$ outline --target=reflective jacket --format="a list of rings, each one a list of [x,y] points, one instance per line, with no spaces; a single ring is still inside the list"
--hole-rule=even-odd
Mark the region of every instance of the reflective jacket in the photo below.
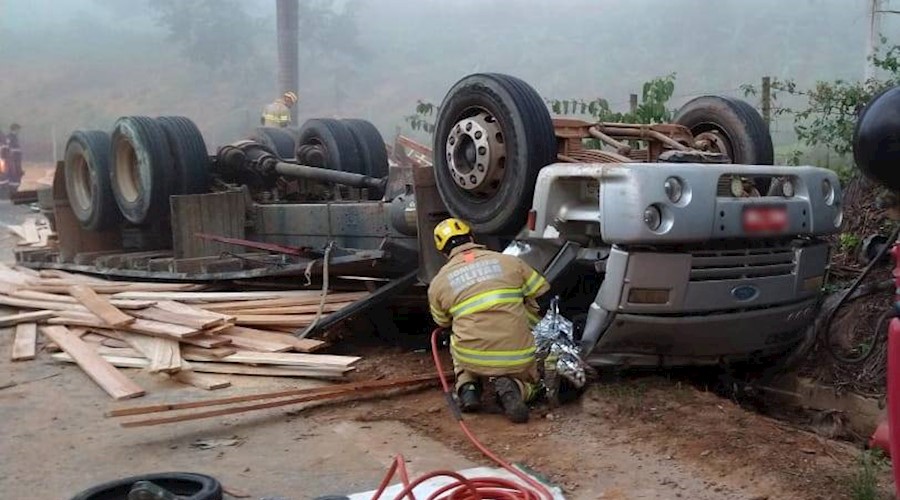
[[[549,286],[542,276],[518,258],[491,251],[473,243],[454,248],[447,263],[441,269],[429,286],[428,293],[431,314],[437,324],[444,327],[452,327],[451,352],[456,363],[475,372],[490,376],[516,373],[528,369],[534,362],[535,346],[531,328],[538,320],[538,307],[535,299],[549,290]]]
[[[264,108],[261,121],[264,126],[271,127],[288,127],[291,123],[291,110],[279,99],[268,105]]]

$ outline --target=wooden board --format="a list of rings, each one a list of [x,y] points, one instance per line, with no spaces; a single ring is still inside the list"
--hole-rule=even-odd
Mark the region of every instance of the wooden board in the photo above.
[[[360,357],[317,354],[289,353],[265,353],[246,351],[239,351],[236,353],[218,360],[222,362],[256,364],[312,367],[330,369],[345,369],[358,361]]]
[[[206,302],[226,302],[240,300],[249,300],[303,297],[311,295],[319,297],[319,291],[260,291],[238,292],[207,292],[193,291],[173,292],[152,290],[154,291],[128,291],[115,293],[112,298],[117,299],[146,300],[169,300],[189,303]]]
[[[180,351],[186,355],[189,355],[197,353],[201,353],[206,356],[211,356],[215,358],[220,358],[237,353],[236,349],[228,347],[204,348],[188,345],[183,345]]]
[[[84,342],[73,335],[64,326],[43,326],[40,331],[49,338],[74,359],[84,372],[111,396],[116,400],[141,396],[146,393],[142,388],[126,377]]]
[[[198,329],[203,329],[221,325],[224,321],[219,318],[215,318],[209,319],[194,315],[187,315],[170,311],[155,306],[144,309],[132,311],[131,314],[136,317],[160,322],[181,325]]]
[[[18,308],[44,310],[88,311],[85,307],[79,304],[68,303],[64,302],[53,302],[37,300],[22,299],[11,297],[4,295],[0,295],[0,305],[4,305]]]
[[[259,339],[237,336],[230,335],[226,333],[221,333],[217,336],[231,340],[231,344],[245,350],[260,352],[287,352],[293,350],[293,345],[282,342],[271,342],[263,339]]]
[[[233,301],[203,304],[197,306],[210,310],[233,310],[259,308],[284,307],[288,307],[310,305],[319,305],[321,298],[320,293],[314,292],[307,296],[252,300],[237,300]],[[354,302],[366,298],[370,292],[354,292],[352,293],[329,293],[326,298],[326,303],[335,302]]]
[[[248,315],[240,314],[235,317],[235,324],[245,326],[266,326],[289,327],[306,327],[315,320],[316,314],[302,315]]]
[[[120,332],[126,342],[150,360],[149,371],[152,373],[164,372],[169,373],[176,372],[182,369],[182,361],[179,342],[175,340],[171,339],[150,336],[131,332]]]
[[[157,322],[149,320],[137,319],[132,323],[119,329],[143,334],[175,339],[181,341],[191,337],[198,337],[203,335],[204,331],[184,326]],[[79,326],[101,329],[112,329],[112,326],[104,323],[95,317],[88,316],[72,311],[65,311],[58,317],[48,320],[49,324]]]
[[[239,326],[235,326],[226,329],[221,332],[230,338],[232,338],[235,345],[240,345],[233,340],[237,337],[254,340],[260,340],[277,344],[286,344],[292,346],[294,350],[301,352],[312,353],[325,347],[327,343],[319,340],[311,339],[300,339],[292,335],[280,332],[266,330],[262,330]]]
[[[5,327],[14,326],[23,323],[31,323],[43,321],[51,318],[55,316],[57,312],[46,310],[42,311],[36,311],[4,316],[0,316],[0,327]]]
[[[215,335],[202,334],[190,337],[185,337],[180,339],[181,344],[182,343],[207,348],[215,348],[229,345],[232,343],[231,339]]]
[[[219,324],[223,324],[234,321],[233,317],[228,315],[210,311],[178,302],[172,301],[157,301],[156,307],[170,312],[214,320],[219,320]]]
[[[11,357],[12,361],[17,361],[30,360],[35,358],[36,351],[37,325],[34,323],[20,323],[16,325]]]
[[[226,388],[231,386],[231,382],[227,381],[218,381],[214,380],[210,377],[199,374],[192,370],[183,370],[173,375],[173,378],[178,381],[187,384],[206,390],[214,390]]]
[[[238,253],[243,252],[243,248],[203,239],[197,237],[196,233],[204,233],[227,237],[245,238],[246,213],[245,209],[246,199],[243,191],[236,190],[216,193],[171,196],[170,200],[173,234],[173,245],[174,257],[177,259],[219,255],[224,252]]]
[[[15,290],[8,293],[0,289],[0,292],[10,296],[14,298],[33,301],[48,301],[54,303],[67,303],[80,305],[77,299],[69,295],[42,292],[31,290]],[[125,300],[112,299],[109,302],[114,306],[120,309],[142,309],[156,305],[156,301],[147,301]]]
[[[292,306],[284,306],[238,309],[220,309],[217,311],[225,312],[236,315],[293,315],[316,314],[319,308],[318,304],[314,305]],[[351,302],[336,302],[334,303],[327,303],[322,306],[323,313],[335,312],[353,303]]]
[[[75,298],[90,311],[99,317],[107,324],[114,327],[122,327],[135,322],[135,318],[126,314],[111,304],[107,299],[100,296],[92,289],[82,285],[75,285],[70,287],[69,292]]]
[[[285,367],[251,366],[237,364],[221,363],[193,362],[189,365],[193,371],[203,373],[214,373],[244,375],[317,378],[328,379],[340,379],[340,376],[331,371],[327,372],[312,369]],[[97,354],[114,366],[125,368],[148,368],[149,360],[142,358],[137,358]],[[50,356],[57,361],[75,362],[71,356],[65,353],[55,353]]]

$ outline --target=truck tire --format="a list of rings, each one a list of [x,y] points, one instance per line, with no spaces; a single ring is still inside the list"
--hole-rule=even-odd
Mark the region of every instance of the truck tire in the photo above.
[[[196,194],[206,192],[209,188],[209,177],[210,163],[207,148],[201,133],[193,121],[185,117],[177,116],[163,116],[155,119],[165,133],[173,158],[176,184],[173,194]]]
[[[110,184],[110,137],[106,131],[74,131],[66,143],[64,167],[67,194],[72,211],[83,227],[94,231],[108,229],[121,220],[121,215],[115,201]]]
[[[222,486],[215,478],[202,474],[175,472],[134,476],[101,484],[83,491],[73,496],[71,500],[121,500],[126,499],[133,485],[140,481],[148,481],[176,495],[183,500],[222,500],[223,496]]]
[[[434,166],[437,189],[451,214],[468,222],[475,232],[485,234],[514,234],[525,224],[527,212],[531,206],[536,179],[540,169],[556,161],[556,140],[550,114],[538,93],[524,81],[508,75],[488,73],[466,76],[450,88],[441,105],[434,136]]]
[[[307,154],[303,151],[309,151],[308,146],[316,147],[322,156],[320,165],[313,165],[336,170],[364,174],[364,167],[361,155],[355,139],[350,130],[341,121],[333,119],[318,118],[307,120],[301,128],[297,146],[296,156],[299,162]]]
[[[711,151],[725,153],[730,157],[732,163],[750,165],[772,165],[774,161],[774,150],[768,127],[761,116],[751,105],[739,99],[716,96],[701,96],[690,101],[679,110],[673,121],[690,129],[695,138],[708,138],[713,145]]]
[[[281,159],[286,160],[291,160],[295,158],[296,144],[296,135],[287,129],[275,127],[258,127],[249,138],[267,147]]]
[[[164,131],[154,119],[142,116],[133,116],[117,119],[111,138],[111,185],[118,207],[126,219],[134,225],[169,218],[169,197],[175,185],[173,157]]]
[[[356,141],[357,147],[364,165],[364,174],[375,178],[382,178],[388,176],[388,164],[387,151],[383,137],[372,123],[366,120],[360,119],[345,119],[341,121],[350,131]]]

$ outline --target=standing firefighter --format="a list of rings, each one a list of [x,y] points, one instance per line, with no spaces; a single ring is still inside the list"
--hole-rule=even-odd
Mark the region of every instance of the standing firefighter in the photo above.
[[[452,327],[451,350],[455,368],[457,397],[464,412],[476,411],[480,406],[483,378],[492,379],[494,390],[505,413],[512,422],[521,423],[528,421],[528,402],[536,395],[538,376],[535,359],[535,346],[531,328],[539,319],[536,298],[548,291],[550,287],[542,276],[518,258],[491,251],[474,243],[468,224],[452,217],[441,222],[434,230],[435,246],[449,259],[430,284],[428,292],[431,313],[438,326]]]
[[[268,127],[288,127],[291,123],[291,108],[298,102],[298,96],[294,91],[289,91],[284,93],[281,97],[265,107],[261,119],[261,125]]]
[[[10,128],[10,132],[7,135],[7,143],[9,150],[9,159],[7,160],[6,171],[10,187],[13,192],[17,189],[23,176],[22,163],[22,154],[21,145],[19,139],[19,131],[21,128],[19,124],[13,123]]]
[[[9,160],[9,148],[6,136],[2,130],[0,130],[0,184],[8,184],[7,176]]]

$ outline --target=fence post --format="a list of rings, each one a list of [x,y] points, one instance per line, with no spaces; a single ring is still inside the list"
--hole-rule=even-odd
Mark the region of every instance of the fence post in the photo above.
[[[768,76],[763,76],[762,81],[761,99],[762,101],[761,106],[762,116],[768,128],[771,122],[771,78]]]

